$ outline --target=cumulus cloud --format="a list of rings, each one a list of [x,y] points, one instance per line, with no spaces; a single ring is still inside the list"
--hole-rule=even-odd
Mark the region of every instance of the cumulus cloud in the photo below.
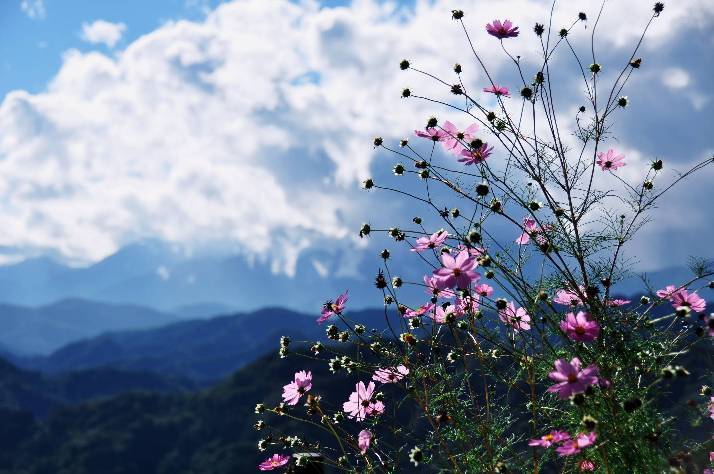
[[[7,254],[55,253],[75,263],[99,260],[132,240],[149,237],[189,245],[227,243],[272,262],[275,271],[294,272],[296,260],[301,251],[328,241],[355,245],[350,236],[365,217],[365,201],[356,184],[371,173],[376,155],[370,144],[373,135],[395,138],[422,124],[435,107],[428,103],[399,99],[399,91],[407,85],[429,96],[435,84],[417,76],[400,74],[396,65],[403,57],[418,58],[419,66],[432,71],[450,71],[455,61],[465,64],[471,87],[483,82],[457,25],[450,19],[451,1],[418,1],[413,10],[374,0],[355,0],[350,7],[322,8],[315,2],[245,0],[223,4],[199,22],[171,21],[136,40],[112,57],[96,52],[67,51],[60,70],[43,93],[10,92],[0,107],[0,215],[4,216],[0,244]],[[475,42],[493,44],[481,25],[508,12],[517,12],[524,36],[530,36],[530,25],[547,18],[550,1],[517,0],[464,3]],[[603,17],[601,49],[616,51],[638,37],[617,14]],[[652,36],[660,43],[675,36],[682,8],[673,4],[668,27],[654,26]],[[510,63],[498,47],[485,47],[483,57],[496,74]],[[556,11],[556,24],[570,24],[578,9],[568,5]],[[644,20],[651,6],[648,0],[617,3],[624,9],[637,8]],[[537,51],[536,41],[513,42],[524,57]],[[712,2],[700,1],[686,6],[704,15],[713,11]],[[110,46],[119,40],[105,28],[93,38]],[[389,206],[380,202],[383,213],[389,213]]]
[[[44,4],[44,0],[22,0],[20,4],[21,10],[31,19],[41,19],[45,18],[46,14],[46,9]]]
[[[91,23],[83,23],[81,36],[84,41],[93,44],[103,44],[110,48],[114,47],[116,43],[120,40],[126,27],[125,23],[114,23],[103,20],[97,20]]]

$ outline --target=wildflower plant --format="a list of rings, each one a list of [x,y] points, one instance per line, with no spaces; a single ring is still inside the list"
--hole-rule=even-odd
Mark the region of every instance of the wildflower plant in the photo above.
[[[365,190],[393,193],[431,210],[440,227],[427,228],[418,216],[409,227],[379,229],[365,223],[359,231],[360,238],[383,232],[424,265],[425,274],[412,280],[392,274],[390,249],[381,252],[382,267],[373,281],[384,302],[384,328],[371,328],[350,319],[346,292],[325,304],[317,322],[328,322],[325,341],[309,341],[302,350],[288,350],[281,340],[281,353],[314,359],[347,376],[353,390],[332,401],[320,396],[333,386],[297,365],[294,380],[285,383],[282,406],[261,405],[261,418],[286,416],[325,433],[328,441],[304,442],[298,447],[319,454],[319,462],[341,471],[394,472],[412,469],[458,472],[660,472],[685,466],[674,453],[676,449],[705,456],[706,445],[678,439],[674,418],[663,401],[672,384],[690,373],[678,361],[714,334],[714,316],[705,316],[706,302],[700,295],[713,273],[700,264],[693,277],[632,301],[614,297],[613,287],[628,274],[627,248],[637,231],[649,220],[657,202],[671,188],[713,161],[708,159],[670,178],[662,161],[655,158],[634,183],[621,175],[621,167],[635,168],[610,137],[610,124],[629,102],[623,93],[643,62],[637,56],[648,29],[665,8],[657,2],[629,58],[621,65],[600,65],[594,47],[582,58],[571,41],[588,15],[580,12],[565,29],[537,23],[532,31],[542,51],[534,69],[509,52],[508,42],[525,40],[526,33],[509,20],[491,20],[485,30],[507,56],[520,79],[507,86],[490,72],[465,26],[463,10],[450,12],[486,82],[472,91],[463,79],[465,68],[457,64],[449,81],[407,59],[398,64],[403,73],[429,77],[444,93],[435,99],[406,88],[401,97],[428,102],[450,119],[428,118],[412,138],[393,145],[378,137],[373,145],[395,155],[394,181],[416,174],[424,192],[400,189],[398,184],[365,180]],[[562,72],[553,65],[559,55],[574,57],[586,104],[574,112],[572,131],[564,126],[553,98],[554,78]],[[260,469],[287,467],[278,431],[267,422],[260,432],[275,430],[274,441],[261,440],[260,449],[275,449]],[[714,396],[703,386],[701,418],[714,417]],[[594,43],[602,8],[586,32]],[[496,238],[506,225],[512,238]],[[605,68],[616,68],[611,79],[602,75]]]

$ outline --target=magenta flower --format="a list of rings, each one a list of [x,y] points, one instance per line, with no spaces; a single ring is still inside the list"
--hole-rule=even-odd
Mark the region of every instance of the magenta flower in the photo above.
[[[684,288],[682,287],[676,287],[673,285],[668,285],[663,289],[661,289],[656,292],[657,296],[663,299],[668,299],[672,297],[672,295],[678,291],[679,291]]]
[[[499,39],[503,39],[511,37],[515,37],[519,35],[518,27],[513,27],[513,23],[509,20],[505,20],[502,24],[500,20],[495,20],[490,24],[486,24],[486,31],[491,35]]]
[[[695,291],[690,294],[687,290],[682,289],[675,292],[670,298],[672,305],[675,309],[679,307],[689,307],[694,312],[703,312],[706,308],[706,301],[698,295]]]
[[[443,298],[452,298],[456,295],[451,289],[444,287],[441,283],[440,279],[433,275],[428,275],[423,277],[426,289],[427,294]]]
[[[283,466],[288,463],[290,458],[287,455],[273,454],[273,456],[260,463],[258,467],[260,471],[270,471],[278,468]]]
[[[551,432],[536,439],[531,439],[528,444],[529,446],[547,448],[557,443],[570,439],[570,436],[566,431],[552,430]]]
[[[298,402],[301,396],[311,389],[312,385],[312,377],[311,372],[300,371],[295,373],[294,377],[294,381],[288,384],[283,387],[283,396],[282,394],[283,401],[289,405],[296,405]]]
[[[569,306],[580,306],[584,304],[582,299],[577,292],[565,289],[560,289],[556,291],[556,295],[552,302],[559,304]],[[579,289],[581,293],[585,294],[585,288],[581,286]]]
[[[388,383],[395,383],[403,379],[407,375],[409,374],[409,370],[405,365],[400,365],[396,367],[380,368],[375,371],[373,375],[372,380],[385,384]]]
[[[494,290],[490,285],[483,283],[484,284],[479,284],[474,287],[474,292],[480,296],[483,297],[489,297],[493,294]]]
[[[481,163],[485,161],[492,153],[493,147],[489,147],[487,143],[485,143],[477,149],[473,149],[467,148],[462,149],[460,153],[461,158],[458,159],[458,161],[467,165],[472,165]]]
[[[710,418],[714,420],[714,396],[712,396],[709,403],[708,408]]]
[[[630,301],[632,300],[620,299],[613,299],[608,301],[608,305],[613,307],[617,307],[626,305],[632,302]]]
[[[555,371],[549,373],[549,378],[557,382],[557,383],[546,390],[551,393],[557,393],[561,399],[566,399],[577,393],[583,393],[589,386],[598,383],[598,368],[594,363],[581,370],[581,361],[576,357],[569,363],[563,359],[556,360],[554,364]]]
[[[331,315],[340,315],[344,311],[348,297],[348,291],[344,291],[346,292],[338,296],[334,302],[330,301],[324,302],[322,310],[321,315],[316,321],[321,324],[328,319]]]
[[[415,134],[420,137],[429,139],[435,142],[442,141],[449,136],[442,130],[432,127],[424,129],[426,131],[419,130],[415,130]]]
[[[442,246],[450,234],[442,230],[440,230],[429,237],[421,237],[417,239],[415,247],[410,250],[417,252],[422,252],[426,250],[433,249]]]
[[[358,435],[358,446],[362,454],[365,454],[368,449],[370,445],[373,434],[369,430],[363,429]]]
[[[494,84],[493,86],[489,87],[483,89],[483,92],[496,94],[496,96],[500,96],[509,97],[509,90],[507,87],[503,86],[496,85]]]
[[[624,162],[624,154],[617,155],[614,149],[610,149],[606,152],[599,152],[597,155],[598,159],[596,163],[600,166],[603,171],[609,170],[611,171],[626,165]]]
[[[561,456],[569,456],[579,454],[582,449],[595,443],[597,438],[597,434],[593,432],[588,433],[580,433],[573,439],[565,441],[562,446],[558,447],[555,451]]]
[[[470,296],[458,297],[455,302],[455,307],[454,311],[456,315],[460,317],[466,314],[471,313],[475,313],[479,308],[479,295]]]
[[[349,418],[353,418],[358,421],[362,421],[369,415],[376,414],[378,415],[383,413],[385,408],[382,402],[372,400],[374,394],[375,386],[374,382],[370,382],[367,387],[361,380],[356,386],[356,390],[349,396],[349,400],[343,403],[343,410],[347,413]]]
[[[471,282],[476,281],[480,278],[480,274],[472,270],[476,267],[476,262],[474,258],[470,256],[468,250],[463,250],[457,254],[456,259],[447,253],[442,253],[442,263],[443,267],[432,272],[437,279],[437,285],[442,288],[451,288],[455,287],[464,288],[469,288]]]
[[[403,317],[410,318],[419,317],[432,310],[434,305],[430,303],[427,303],[414,310],[408,308]]]
[[[472,124],[462,131],[456,128],[454,124],[449,121],[445,121],[443,128],[445,133],[445,136],[442,141],[443,147],[448,151],[452,151],[457,153],[464,147],[463,143],[467,144],[476,138],[476,133],[480,126],[476,123]]]
[[[549,230],[551,226],[542,227],[536,224],[536,220],[530,217],[525,217],[523,221],[523,226],[524,232],[514,241],[519,245],[526,245],[532,236],[538,244],[542,244],[547,241],[543,235],[542,235],[545,230]]]
[[[510,326],[517,332],[521,330],[528,330],[531,328],[530,323],[531,318],[523,307],[516,309],[513,302],[508,302],[508,303],[505,309],[499,310],[499,317],[501,321]]]
[[[585,460],[581,460],[578,464],[578,467],[580,472],[590,472],[595,471],[596,467],[593,461],[587,459],[583,459]]]
[[[597,322],[590,319],[589,313],[580,311],[576,314],[571,312],[566,315],[566,319],[560,323],[561,330],[572,340],[580,342],[590,342],[598,338],[600,328]]]

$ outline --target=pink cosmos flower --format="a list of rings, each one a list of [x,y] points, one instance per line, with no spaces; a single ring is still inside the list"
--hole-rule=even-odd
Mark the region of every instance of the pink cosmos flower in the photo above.
[[[596,466],[595,465],[593,461],[587,459],[583,459],[585,460],[581,460],[578,464],[578,467],[580,472],[590,472],[595,471]]]
[[[547,448],[557,443],[570,439],[570,436],[566,431],[552,430],[551,432],[536,439],[531,439],[527,445],[537,447]]]
[[[593,432],[588,433],[580,433],[573,439],[565,441],[562,446],[558,447],[555,451],[561,456],[569,456],[579,454],[582,449],[595,443],[597,438],[597,434]]]
[[[356,392],[352,392],[348,401],[343,403],[343,410],[347,413],[349,418],[353,418],[358,421],[362,421],[369,415],[376,414],[378,415],[383,413],[385,408],[382,402],[372,400],[374,394],[375,386],[374,382],[370,381],[368,386],[365,386],[364,382],[359,381],[356,385]]]
[[[480,126],[476,123],[470,125],[465,130],[461,131],[452,123],[449,121],[445,121],[443,128],[445,132],[445,136],[442,142],[444,148],[448,151],[453,151],[458,153],[464,147],[463,143],[467,144],[476,138],[476,133]]]
[[[709,453],[709,458],[710,462],[714,462],[714,451],[713,451]]]
[[[419,317],[425,314],[433,309],[434,305],[430,303],[426,303],[415,310],[409,309],[405,312],[404,317],[409,318]]]
[[[296,405],[298,402],[301,396],[311,389],[312,383],[311,384],[312,378],[311,372],[300,371],[295,373],[294,377],[294,381],[288,384],[283,387],[283,396],[282,394],[283,401],[289,405]]]
[[[421,237],[417,239],[415,247],[410,250],[416,252],[421,252],[439,247],[443,245],[449,235],[446,231],[441,230],[428,237]]]
[[[344,311],[348,297],[348,291],[344,291],[346,292],[338,296],[334,302],[330,301],[325,302],[322,309],[321,316],[317,320],[318,323],[321,324],[328,319],[331,315],[340,315]]]
[[[493,146],[489,147],[487,143],[485,143],[477,149],[464,148],[460,152],[461,159],[460,157],[458,161],[467,165],[472,165],[481,163],[485,161],[491,154],[493,150]]]
[[[632,300],[620,299],[613,299],[608,301],[608,305],[613,307],[617,307],[626,305],[632,302],[630,301]]]
[[[525,217],[523,221],[523,226],[524,232],[514,241],[519,245],[526,245],[532,236],[538,244],[542,244],[546,242],[546,238],[542,235],[545,230],[549,230],[551,226],[542,227],[536,224],[536,220],[530,217]]]
[[[699,313],[705,311],[706,307],[706,303],[704,299],[699,296],[695,291],[690,294],[687,290],[681,289],[683,290],[676,291],[670,298],[672,305],[675,309],[682,306],[689,307],[691,311]]]
[[[596,163],[600,166],[603,171],[609,170],[611,171],[626,165],[624,162],[624,154],[617,155],[614,149],[610,149],[606,152],[599,152],[597,155],[598,159]]]
[[[498,96],[510,97],[509,93],[509,89],[504,86],[494,85],[490,87],[488,87],[483,89],[484,92],[488,93],[492,93]]]
[[[517,332],[521,330],[528,330],[531,328],[530,324],[530,317],[524,308],[520,308],[516,309],[513,302],[508,302],[506,308],[499,311],[499,317],[501,321],[510,326]]]
[[[433,275],[428,275],[423,277],[426,289],[427,294],[443,298],[453,298],[455,295],[454,291],[448,288],[442,287],[439,278]]]
[[[590,342],[598,338],[600,328],[597,322],[590,319],[589,313],[579,311],[576,315],[572,312],[566,314],[566,319],[560,323],[561,330],[572,340],[580,342]]]
[[[454,317],[463,316],[463,312],[459,314],[455,305],[451,304],[447,304],[445,308],[443,305],[437,305],[434,312],[428,314],[428,316],[435,322],[439,324],[443,324],[446,322],[449,315],[453,313]]]
[[[370,445],[373,434],[369,430],[363,429],[358,435],[358,446],[362,454],[365,454],[368,449]]]
[[[395,383],[403,379],[407,375],[409,374],[409,370],[405,365],[400,365],[396,367],[380,368],[375,371],[373,375],[372,380],[385,384],[388,383]]]
[[[260,463],[258,467],[262,471],[270,471],[278,468],[283,466],[288,463],[290,458],[287,455],[273,454],[273,456]]]
[[[581,361],[576,357],[569,363],[563,359],[556,360],[554,364],[555,371],[549,373],[549,378],[557,382],[546,390],[551,393],[557,393],[561,399],[566,399],[577,393],[583,393],[589,386],[598,382],[598,376],[599,369],[594,363],[581,370]]]
[[[714,470],[710,469],[711,468],[707,468],[703,470],[703,474],[714,474]]]
[[[479,306],[479,298],[478,294],[473,296],[457,297],[455,304],[455,309],[454,311],[457,316],[463,316],[469,313],[474,313],[478,310]]]
[[[714,420],[714,397],[713,395],[710,399],[710,401],[708,407],[710,418]]]
[[[673,285],[668,285],[663,289],[661,289],[656,292],[657,296],[663,299],[670,299],[673,294],[685,288],[681,287],[676,287]]]
[[[580,306],[584,304],[582,299],[577,292],[570,290],[565,289],[561,289],[556,291],[556,295],[552,302],[562,305],[571,306]],[[579,289],[582,294],[586,293],[585,292],[585,288],[581,286]]]
[[[489,297],[493,294],[494,290],[490,285],[483,283],[484,284],[479,284],[474,287],[474,292],[480,296],[483,297]]]
[[[519,35],[518,27],[513,27],[513,23],[509,20],[505,20],[502,24],[500,20],[495,20],[490,24],[486,24],[486,31],[491,35],[499,39],[503,39],[511,37],[515,37]]]
[[[435,142],[442,141],[449,136],[442,130],[432,127],[424,129],[426,131],[419,130],[415,130],[415,134],[420,137],[429,139]]]
[[[451,288],[455,287],[464,288],[468,288],[473,281],[477,281],[480,277],[479,273],[473,271],[476,265],[475,259],[469,255],[468,250],[463,250],[457,254],[456,259],[447,253],[443,253],[441,258],[443,267],[432,272],[437,279],[437,285],[442,288]]]

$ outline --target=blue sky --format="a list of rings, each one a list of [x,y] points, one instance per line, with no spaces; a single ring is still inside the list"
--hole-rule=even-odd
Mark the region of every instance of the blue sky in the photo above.
[[[85,0],[7,0],[0,5],[0,187],[0,213],[4,221],[0,261],[9,262],[35,255],[50,255],[73,264],[89,264],[138,239],[159,239],[193,248],[210,247],[267,260],[277,271],[291,273],[302,251],[330,248],[334,262],[322,262],[328,267],[352,267],[374,249],[355,238],[355,230],[363,220],[390,225],[411,216],[412,209],[399,202],[359,191],[359,183],[366,175],[388,180],[394,159],[373,151],[370,138],[378,133],[393,141],[422,125],[423,117],[443,110],[398,99],[401,87],[433,87],[412,76],[400,75],[394,65],[403,57],[416,58],[431,70],[447,72],[456,60],[465,64],[475,85],[482,80],[472,66],[462,37],[449,18],[449,1],[379,2],[369,0],[310,2],[238,0],[232,2],[173,0],[105,2]],[[711,86],[714,8],[709,0],[694,0],[687,5],[669,4],[643,49],[645,65],[627,93],[633,104],[614,126],[631,164],[627,172],[655,157],[682,168],[714,151],[711,138],[714,92]],[[714,230],[708,181],[714,177],[709,171],[667,200],[658,223],[642,233],[640,266],[649,269],[680,264],[690,254],[711,254],[705,238]],[[531,24],[542,19],[548,5],[540,0],[509,0],[502,2],[461,1],[479,41],[486,41],[481,26],[496,17],[512,17],[525,33],[512,44],[528,55]],[[630,25],[639,24],[649,15],[650,1],[610,1],[601,29],[602,62],[622,61],[636,36]],[[583,9],[593,16],[598,2],[562,3],[555,18],[564,22]],[[513,77],[498,49],[488,47],[484,55],[505,83]],[[575,108],[580,103],[578,82],[565,78],[562,83],[562,105]],[[587,29],[572,41],[582,46]]]

